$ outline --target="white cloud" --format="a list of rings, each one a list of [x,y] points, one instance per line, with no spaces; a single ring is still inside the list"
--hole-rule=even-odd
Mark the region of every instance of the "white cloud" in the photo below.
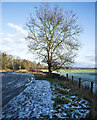
[[[0,31],[0,35],[3,35],[2,31],[1,33]]]
[[[76,58],[74,66],[79,67],[91,67],[91,68],[95,67],[95,55],[94,54],[92,55],[85,56],[81,57],[78,57]]]
[[[17,33],[13,34],[8,34],[8,37],[13,37],[17,36]]]
[[[74,65],[75,67],[79,67],[88,68],[89,67],[90,68],[94,68],[95,66],[95,62],[91,62],[79,61],[80,62],[76,62]]]
[[[21,32],[22,33],[26,36],[28,34],[27,31],[26,31],[21,27],[17,25],[15,25],[12,23],[8,23],[8,27],[9,26],[16,29],[16,30]]]
[[[3,41],[8,42],[12,42],[14,40],[12,38],[8,37],[6,38],[4,38]]]
[[[27,35],[27,31],[26,31],[21,27],[17,25],[11,24],[13,23],[8,23],[8,27],[9,25],[10,29],[13,28],[15,30],[14,33],[4,33],[2,39],[0,46],[1,51],[4,52],[5,52],[14,56],[17,56],[23,59],[27,59],[33,61],[35,60],[35,56],[29,53],[28,55],[28,50],[27,45],[25,39],[25,38]]]

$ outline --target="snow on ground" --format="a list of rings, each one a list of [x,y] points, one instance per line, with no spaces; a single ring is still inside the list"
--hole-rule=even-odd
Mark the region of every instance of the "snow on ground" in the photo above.
[[[49,84],[51,83],[45,80],[35,80],[33,75],[27,74],[14,73],[10,73],[7,75],[6,73],[5,80],[3,77],[4,82],[6,82],[6,84],[3,84],[3,92],[6,97],[6,93],[8,89],[9,90],[11,91],[13,97],[5,104],[4,103],[3,109],[3,113],[2,111],[3,116],[1,116],[5,119],[6,118],[12,119],[15,118],[19,119],[23,118],[26,119],[40,118],[47,119],[60,118],[62,119],[75,118],[73,119],[77,118],[77,119],[82,117],[84,118],[89,112],[90,107],[88,101],[87,101],[82,98],[79,99],[77,96],[73,96],[70,89],[65,89],[55,83],[56,84]],[[22,88],[21,87],[25,88],[19,91],[18,89]],[[15,93],[17,90],[19,93],[20,94],[16,94]],[[63,103],[60,102],[60,99],[62,99]],[[7,93],[7,97],[4,98],[8,98],[8,94]],[[63,92],[63,93],[60,93],[60,91]],[[59,102],[56,100],[59,99]],[[8,77],[9,75],[9,79],[7,79]],[[12,80],[13,78],[14,82]],[[63,94],[64,92],[66,94]],[[13,96],[13,95],[14,93],[15,95]],[[66,102],[66,103],[64,102],[65,100]],[[8,82],[5,81],[7,80]],[[13,89],[14,91],[12,91]],[[10,97],[10,93],[9,95]],[[26,87],[23,87],[24,86]]]
[[[55,110],[54,116],[57,118],[57,117],[61,119],[61,118],[64,119],[66,118],[69,119],[71,118],[72,120],[72,118],[75,119],[85,118],[86,116],[89,112],[90,106],[88,102],[87,100],[86,102],[86,100],[82,98],[78,98],[78,96],[73,96],[71,93],[70,89],[65,89],[60,86],[57,86],[57,90],[56,87],[55,88],[53,84],[53,91],[54,89],[53,95],[54,96],[52,96],[55,101],[56,101],[55,106],[53,109]],[[62,95],[60,92],[61,90],[64,91]],[[61,100],[63,101],[64,99],[64,103],[61,102]],[[58,91],[59,89],[59,93]],[[68,94],[65,94],[66,93]]]
[[[52,118],[52,112],[51,112],[53,109],[53,105],[51,99],[51,94],[50,83],[47,81],[43,80],[39,81],[41,80],[34,80],[33,79],[32,84],[28,85],[26,89],[17,96],[12,99],[8,104],[4,106],[3,111],[4,111],[3,116],[3,118],[19,118],[17,119],[23,118],[27,118],[29,119],[34,117],[37,118],[43,118],[45,117]]]

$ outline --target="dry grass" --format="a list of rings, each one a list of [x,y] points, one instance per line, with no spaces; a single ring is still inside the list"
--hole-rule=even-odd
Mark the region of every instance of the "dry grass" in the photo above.
[[[12,70],[8,69],[4,70],[0,70],[0,72],[12,72]]]
[[[36,75],[34,74],[41,75],[46,75],[41,71],[33,71],[33,72],[26,69],[21,69],[14,72],[23,73],[33,74]]]
[[[67,104],[71,101],[70,100],[66,98],[62,98],[59,97],[55,98],[54,108],[55,107],[59,104]]]
[[[90,115],[89,113],[89,118],[91,118],[91,120],[93,119],[96,120],[97,118],[97,98],[95,94],[90,92],[89,89],[90,88],[85,88],[83,87],[79,88],[78,84],[76,82],[68,81],[63,81],[65,82],[61,82],[61,83],[65,89],[66,88],[71,89],[71,91],[73,94],[74,95],[78,96],[80,99],[82,97],[83,98],[89,102],[91,106]]]
[[[28,70],[26,69],[21,69],[14,72],[23,73],[28,73]]]
[[[64,95],[66,94],[70,95],[70,92],[59,88],[55,88],[55,90],[56,90],[60,93]]]
[[[91,106],[90,112],[86,119],[89,120],[96,120],[97,118],[97,98],[95,94],[90,92],[89,88],[83,87],[79,88],[79,86],[77,82],[69,80],[70,81],[66,81],[66,80],[65,76],[64,79],[60,79],[60,77],[56,77],[52,78],[53,77],[48,77],[48,75],[44,74],[46,75],[39,75],[35,74],[35,78],[38,79],[42,80],[41,79],[47,80],[52,83],[56,83],[55,82],[62,86],[64,88],[71,89],[71,91],[70,92],[74,95],[78,96],[79,100],[81,98],[83,98],[88,101]],[[64,93],[64,91],[59,89],[58,90],[59,92]]]

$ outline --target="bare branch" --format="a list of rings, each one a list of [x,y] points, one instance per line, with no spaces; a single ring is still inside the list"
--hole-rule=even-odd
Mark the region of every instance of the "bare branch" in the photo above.
[[[58,69],[62,67],[70,64],[73,63],[75,55],[76,55],[78,48],[79,50],[80,45],[77,37],[82,31],[81,27],[77,24],[77,17],[75,13],[72,12],[74,11],[65,11],[65,12],[60,8],[57,6],[51,8],[48,3],[44,4],[40,7],[41,8],[36,7],[36,16],[30,15],[30,17],[28,22],[26,25],[27,28],[29,33],[26,39],[28,44],[29,50],[34,52],[36,54],[41,57],[42,61],[46,62],[48,65],[49,72],[51,72],[53,70]]]

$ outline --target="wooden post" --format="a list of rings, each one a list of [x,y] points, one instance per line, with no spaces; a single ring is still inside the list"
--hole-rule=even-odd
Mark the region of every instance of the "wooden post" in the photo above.
[[[93,82],[91,82],[91,92],[93,92]]]
[[[72,82],[73,80],[73,75],[72,77]]]
[[[81,86],[81,78],[79,78],[79,89]]]
[[[66,80],[68,80],[68,72],[66,75]]]

